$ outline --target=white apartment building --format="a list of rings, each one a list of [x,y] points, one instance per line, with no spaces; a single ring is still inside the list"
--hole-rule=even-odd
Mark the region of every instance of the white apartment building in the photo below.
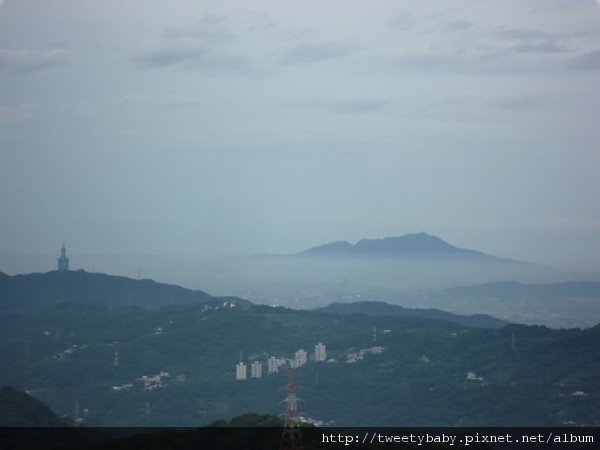
[[[262,376],[262,363],[258,361],[254,361],[251,365],[251,378],[261,378]]]
[[[326,361],[326,348],[324,344],[319,342],[315,346],[314,356],[315,362]]]
[[[270,375],[276,373],[278,373],[279,369],[286,364],[286,360],[282,358],[278,358],[274,356],[271,356],[267,361],[267,374]]]
[[[247,369],[246,364],[240,361],[236,366],[236,380],[246,380],[247,376]]]
[[[306,351],[304,349],[300,349],[295,352],[293,364],[294,368],[300,367],[301,366],[307,363],[308,356]]]

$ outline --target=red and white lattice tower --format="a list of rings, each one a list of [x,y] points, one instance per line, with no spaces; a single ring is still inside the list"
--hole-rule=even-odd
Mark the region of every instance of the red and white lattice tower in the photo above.
[[[286,405],[285,419],[280,446],[280,450],[302,450],[302,443],[298,410],[297,406],[298,402],[298,398],[296,393],[297,385],[295,381],[295,374],[291,372],[288,379],[288,383],[286,386],[287,394],[284,401]]]

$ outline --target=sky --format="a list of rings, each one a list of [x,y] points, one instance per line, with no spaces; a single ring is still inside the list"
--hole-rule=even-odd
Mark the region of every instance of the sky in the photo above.
[[[456,245],[492,254],[575,269],[600,271],[600,130],[600,6],[595,0],[365,1],[342,0],[318,1],[156,1],[4,0],[0,12],[0,252],[57,252],[63,241],[72,253],[216,255],[293,252],[330,241],[395,236],[424,230]]]

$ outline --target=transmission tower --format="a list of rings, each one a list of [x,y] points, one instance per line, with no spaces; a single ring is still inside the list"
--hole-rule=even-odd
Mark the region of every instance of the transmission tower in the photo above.
[[[286,405],[285,420],[280,445],[280,450],[303,450],[297,405],[298,399],[296,392],[297,386],[295,379],[295,373],[291,372],[288,379],[288,383],[286,386],[287,394],[284,401]]]

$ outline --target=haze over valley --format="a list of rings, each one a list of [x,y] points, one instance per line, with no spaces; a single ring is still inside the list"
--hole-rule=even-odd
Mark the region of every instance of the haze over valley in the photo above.
[[[412,307],[431,307],[464,314],[485,313],[516,323],[542,324],[554,327],[594,326],[600,319],[600,294],[598,278],[592,274],[573,272],[486,254],[480,251],[456,247],[435,236],[421,232],[393,238],[362,240],[354,246],[340,242],[313,247],[293,254],[267,254],[221,257],[143,255],[137,256],[115,255],[75,255],[74,263],[88,270],[128,276],[132,278],[150,278],[206,291],[214,295],[235,295],[257,303],[303,309],[322,307],[334,302],[381,301]],[[4,264],[22,264],[47,270],[51,259],[43,255],[3,255]]]

